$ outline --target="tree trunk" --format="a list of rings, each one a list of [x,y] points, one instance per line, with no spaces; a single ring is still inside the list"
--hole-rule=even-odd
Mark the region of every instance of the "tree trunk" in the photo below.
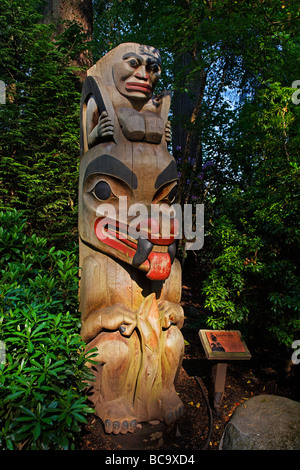
[[[178,203],[182,204],[187,203],[191,187],[188,180],[188,164],[192,166],[194,172],[202,165],[201,136],[195,129],[195,124],[201,109],[205,91],[207,76],[206,70],[202,70],[197,77],[197,79],[187,83],[186,76],[188,75],[189,67],[192,63],[191,57],[184,53],[178,59],[179,62],[178,67],[184,67],[185,73],[183,78],[184,82],[180,88],[188,88],[188,91],[178,91],[174,94],[173,107],[173,111],[175,118],[172,135],[173,153],[176,158],[181,157],[181,176],[178,193]]]
[[[189,120],[187,120],[193,113],[197,101],[197,97],[199,94],[199,89],[200,85],[199,81],[197,81],[189,84],[189,91],[184,91],[176,90],[172,102],[172,107],[175,120],[172,131],[172,139],[173,151],[175,155],[184,152],[188,133],[188,128],[190,124]],[[191,64],[191,56],[187,53],[183,53],[175,60],[175,70],[181,70],[184,68],[188,74],[189,65]],[[191,146],[191,156],[195,154],[197,144],[196,140],[192,139]],[[186,86],[186,80],[184,76],[184,83],[178,85],[181,87]]]
[[[44,13],[44,22],[47,24],[52,23],[56,24],[57,32],[61,33],[68,27],[68,23],[77,22],[86,36],[86,42],[91,40],[93,32],[93,7],[92,0],[48,0]],[[87,50],[80,52],[77,58],[73,61],[73,65],[87,69],[92,65],[92,60],[91,53]],[[84,70],[76,73],[82,82],[86,78],[86,70]]]
[[[48,0],[45,10],[44,17],[45,15],[45,22],[52,22],[59,23],[62,21],[76,21],[80,23],[85,32],[90,36],[92,35],[93,25],[93,11],[92,0]],[[61,33],[63,29],[63,25],[59,24],[58,27]]]

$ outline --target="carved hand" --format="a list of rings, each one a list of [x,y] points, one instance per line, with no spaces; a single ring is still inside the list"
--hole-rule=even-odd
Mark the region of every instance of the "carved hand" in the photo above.
[[[165,137],[167,142],[170,143],[171,141],[171,125],[170,121],[167,121],[166,125],[165,126]]]
[[[169,328],[172,324],[176,324],[179,329],[181,329],[183,325],[184,321],[184,313],[182,307],[178,304],[166,300],[162,300],[158,302],[158,307],[159,311],[162,321],[162,328]]]
[[[130,336],[136,326],[136,322],[137,312],[131,311],[125,304],[120,303],[100,309],[90,314],[88,318],[83,323],[81,333],[83,339],[88,342],[97,336],[103,329],[110,330],[119,330],[122,335],[126,336]]]
[[[98,121],[97,130],[98,137],[103,138],[109,136],[113,136],[114,129],[113,124],[111,119],[108,115],[106,111],[103,111],[100,116]]]

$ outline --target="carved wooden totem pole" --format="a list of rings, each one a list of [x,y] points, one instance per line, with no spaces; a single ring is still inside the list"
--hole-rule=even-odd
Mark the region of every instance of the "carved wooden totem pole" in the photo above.
[[[80,286],[81,334],[89,349],[97,347],[96,365],[93,369],[95,376],[90,397],[107,433],[119,433],[134,432],[138,423],[159,420],[169,425],[182,415],[183,405],[174,388],[174,381],[181,365],[184,348],[184,341],[180,330],[183,324],[183,311],[179,303],[181,296],[181,267],[175,256],[176,219],[166,217],[162,210],[156,218],[150,208],[168,207],[173,203],[178,177],[175,162],[168,150],[170,135],[168,116],[171,98],[167,92],[156,98],[153,93],[161,72],[160,54],[155,48],[133,43],[124,43],[112,50],[87,71],[88,76],[83,86],[81,108],[81,150],[79,200],[80,264],[82,268]],[[131,209],[142,204],[148,211],[136,226],[139,235],[132,235],[131,224],[138,214]],[[164,237],[163,228],[167,222],[170,236]],[[120,210],[126,202],[127,211]]]

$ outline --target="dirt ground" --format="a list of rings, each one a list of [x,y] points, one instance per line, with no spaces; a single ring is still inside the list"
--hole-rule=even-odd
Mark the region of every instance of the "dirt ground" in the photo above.
[[[186,341],[185,354],[182,366],[177,381],[176,390],[183,402],[185,409],[185,413],[175,425],[165,429],[160,426],[145,427],[140,439],[140,448],[179,451],[218,450],[221,438],[226,425],[236,408],[243,405],[248,399],[261,394],[271,394],[284,396],[294,400],[300,401],[300,365],[292,365],[287,350],[286,355],[282,355],[282,351],[270,351],[262,348],[252,351],[248,345],[253,358],[246,361],[234,361],[228,362],[224,395],[218,413],[214,410],[210,399],[212,362],[207,360],[198,334],[198,329],[194,328],[195,316],[199,314],[199,305],[190,287],[183,285],[182,305],[188,313],[182,332]],[[103,433],[102,423],[92,414],[83,429],[81,439],[77,446],[78,450],[99,450],[130,449],[130,441],[133,435],[120,441],[112,439]],[[157,437],[156,441],[148,436]]]

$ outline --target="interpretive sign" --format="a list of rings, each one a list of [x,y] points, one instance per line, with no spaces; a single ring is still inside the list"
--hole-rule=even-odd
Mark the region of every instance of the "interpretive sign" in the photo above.
[[[208,359],[219,360],[250,360],[251,355],[241,335],[240,331],[234,330],[199,330],[199,336],[206,355]]]

